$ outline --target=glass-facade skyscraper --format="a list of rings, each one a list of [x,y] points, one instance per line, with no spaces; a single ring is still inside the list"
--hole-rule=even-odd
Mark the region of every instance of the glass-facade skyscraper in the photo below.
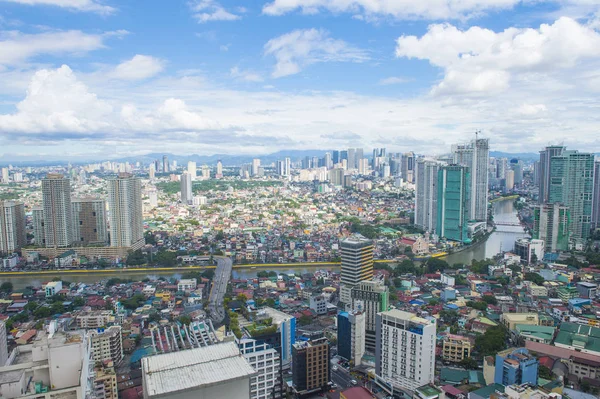
[[[471,178],[469,168],[465,166],[455,165],[441,167],[438,173],[437,219],[437,232],[439,236],[453,241],[468,242],[469,199]]]

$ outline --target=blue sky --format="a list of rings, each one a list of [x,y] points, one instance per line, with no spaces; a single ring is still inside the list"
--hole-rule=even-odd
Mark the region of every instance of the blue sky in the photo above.
[[[0,142],[3,159],[58,159],[66,154],[74,160],[111,158],[152,152],[264,154],[282,149],[342,148],[350,146],[377,147],[431,154],[446,153],[451,143],[468,140],[478,128],[492,141],[492,149],[513,152],[535,151],[548,143],[563,142],[573,148],[600,151],[598,140],[600,76],[600,7],[595,0],[291,0],[222,1],[0,0]]]

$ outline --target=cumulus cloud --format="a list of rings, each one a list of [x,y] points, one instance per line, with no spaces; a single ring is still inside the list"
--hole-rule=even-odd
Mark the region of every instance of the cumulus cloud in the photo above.
[[[265,54],[274,56],[276,60],[276,64],[271,76],[275,78],[282,77],[299,73],[305,67],[312,64],[322,62],[363,62],[369,59],[368,54],[363,50],[354,47],[342,40],[331,38],[326,30],[320,29],[307,29],[305,30],[295,30],[270,40],[265,44],[264,49]]]
[[[418,1],[412,0],[338,0],[334,1],[328,0],[274,0],[263,6],[263,13],[270,15],[283,15],[298,10],[306,14],[313,14],[324,10],[335,13],[349,13],[359,18],[374,19],[381,17],[390,17],[398,19],[427,19],[431,20],[454,19],[461,19],[489,11],[509,9],[520,3],[521,0],[422,0]]]
[[[256,73],[251,71],[243,70],[236,66],[237,67],[232,67],[230,70],[230,74],[232,78],[241,80],[249,82],[259,82],[263,81],[263,79],[260,75]]]
[[[189,4],[195,18],[200,23],[204,23],[212,21],[232,21],[241,19],[241,16],[232,13],[228,11],[215,0],[198,0]]]
[[[401,36],[397,41],[396,56],[427,60],[433,65],[445,69],[445,76],[441,83],[434,89],[434,93],[440,94],[468,92],[496,92],[508,89],[512,76],[517,73],[536,72],[544,73],[574,67],[580,60],[600,57],[600,33],[570,18],[563,17],[551,24],[542,24],[539,29],[528,29],[510,28],[498,33],[479,27],[472,27],[467,30],[461,30],[450,24],[435,24],[430,26],[427,33],[421,37],[411,36]]]
[[[406,83],[412,81],[412,79],[410,79],[402,77],[389,77],[387,78],[382,79],[379,81],[379,85],[390,85],[401,84]]]
[[[529,104],[525,103],[527,104],[523,104],[517,109],[517,113],[521,115],[528,116],[533,116],[541,114],[546,112],[547,111],[547,107],[543,104]]]
[[[116,11],[116,9],[107,5],[103,5],[101,1],[91,0],[0,0],[0,1],[16,3],[33,6],[37,5],[54,6],[69,9],[74,11],[91,12],[102,14],[110,14]]]
[[[161,60],[150,56],[137,54],[131,59],[117,65],[110,75],[113,78],[125,80],[143,80],[154,76],[160,73],[164,68],[164,62]]]

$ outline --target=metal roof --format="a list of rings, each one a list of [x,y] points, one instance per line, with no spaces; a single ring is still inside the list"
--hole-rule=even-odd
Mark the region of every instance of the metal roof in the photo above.
[[[211,385],[215,385],[221,382],[250,377],[255,374],[254,370],[242,356],[235,342],[226,343],[177,352],[142,358],[143,381],[145,389],[149,397],[157,397],[180,391],[192,390]]]

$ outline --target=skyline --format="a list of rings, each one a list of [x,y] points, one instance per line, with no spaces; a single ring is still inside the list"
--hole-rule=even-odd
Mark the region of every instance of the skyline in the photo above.
[[[152,0],[139,9],[131,2],[83,0],[0,0],[0,128],[1,160],[33,161],[66,158],[76,161],[134,157],[149,153],[265,155],[285,149],[387,147],[390,151],[445,154],[453,143],[470,141],[474,132],[480,129],[494,151],[535,153],[547,145],[561,142],[569,148],[600,152],[595,136],[600,85],[600,6],[584,0],[560,1],[475,0],[463,5],[454,1],[432,2],[343,0],[332,5],[322,0],[259,1],[249,6],[242,2],[205,0],[164,5]]]

